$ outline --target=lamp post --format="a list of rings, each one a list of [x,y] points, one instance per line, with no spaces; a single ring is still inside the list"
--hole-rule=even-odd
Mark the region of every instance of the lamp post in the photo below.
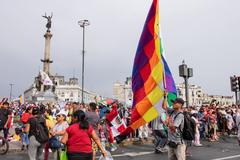
[[[183,59],[182,65],[179,66],[179,76],[184,78],[185,84],[185,91],[186,103],[186,107],[189,107],[189,99],[188,84],[188,79],[191,77],[193,77],[193,70],[192,68],[188,68]]]
[[[79,26],[83,28],[83,39],[82,54],[82,104],[84,104],[84,66],[85,58],[84,60],[85,56],[84,58],[85,54],[85,27],[91,24],[90,23],[89,21],[85,19],[86,20],[82,20],[78,21],[78,24],[81,25]]]
[[[10,83],[12,84],[8,84],[10,85],[10,96],[9,99],[11,103],[12,100],[12,89],[14,84]]]

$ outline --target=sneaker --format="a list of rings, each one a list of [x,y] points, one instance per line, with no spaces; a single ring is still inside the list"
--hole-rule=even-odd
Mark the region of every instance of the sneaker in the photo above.
[[[186,153],[186,157],[192,157],[192,154],[190,153]]]
[[[114,145],[112,145],[110,149],[111,152],[113,152],[117,150],[117,147]]]
[[[22,145],[21,150],[22,152],[25,148],[25,145]]]
[[[201,144],[194,144],[194,146],[199,147],[204,146]]]
[[[168,150],[167,148],[156,147],[158,148],[154,149],[162,153],[169,151]]]
[[[160,154],[161,152],[159,150],[155,149],[154,153],[156,154]]]

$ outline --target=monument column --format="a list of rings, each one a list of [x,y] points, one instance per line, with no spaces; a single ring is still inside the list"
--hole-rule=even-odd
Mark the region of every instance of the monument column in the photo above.
[[[44,62],[43,63],[43,71],[49,75],[50,75],[50,63],[54,62],[50,60],[50,42],[52,35],[48,29],[44,36],[45,38],[45,46],[44,55],[44,59],[40,61]]]

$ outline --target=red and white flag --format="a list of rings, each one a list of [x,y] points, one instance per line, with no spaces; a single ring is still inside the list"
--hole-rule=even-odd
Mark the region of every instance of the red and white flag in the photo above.
[[[113,136],[115,137],[119,135],[127,128],[125,122],[123,118],[121,118],[117,110],[117,107],[113,107],[111,112],[107,115],[106,114],[106,119],[112,124],[111,128]]]

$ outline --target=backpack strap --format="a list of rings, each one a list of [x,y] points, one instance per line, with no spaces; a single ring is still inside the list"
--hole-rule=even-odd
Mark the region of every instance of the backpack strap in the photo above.
[[[184,144],[183,141],[183,130],[182,132],[180,127],[181,126],[177,127],[179,130],[181,134],[181,140],[182,144]],[[184,116],[184,113],[180,112],[178,113],[174,116],[173,121],[174,123],[175,119],[179,116],[177,115],[183,114]],[[170,113],[170,116],[173,116],[171,115],[175,112],[174,111]]]

